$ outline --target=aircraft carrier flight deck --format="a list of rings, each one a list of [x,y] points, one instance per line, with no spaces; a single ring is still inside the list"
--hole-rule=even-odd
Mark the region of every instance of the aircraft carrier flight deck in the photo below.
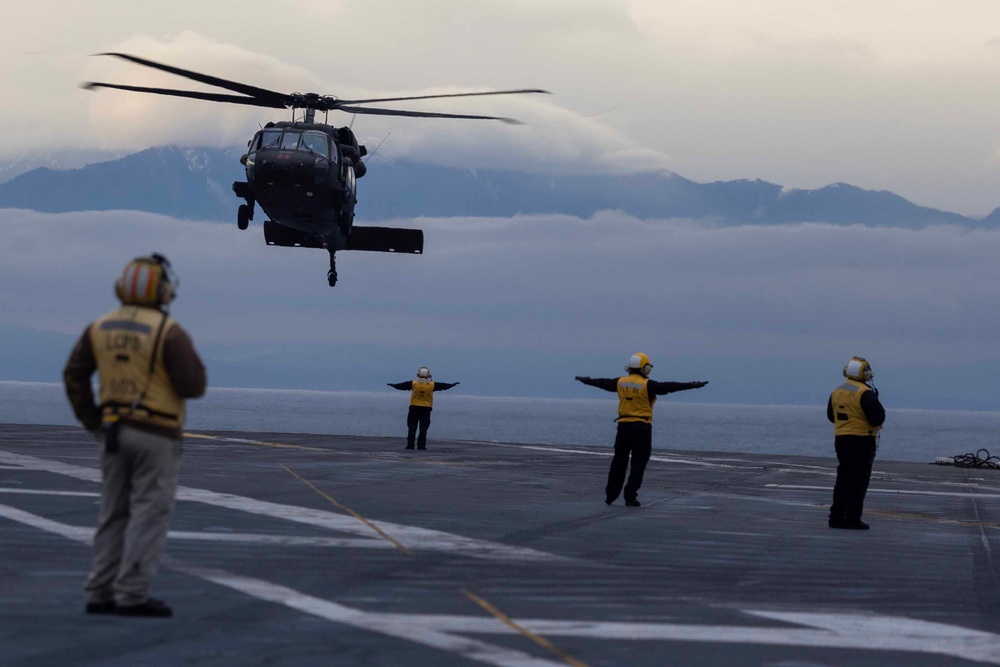
[[[100,484],[99,447],[80,427],[0,425],[0,665],[6,667],[135,666],[559,666],[766,665],[784,667],[870,665],[1000,665],[1000,471],[876,460],[864,516],[871,531],[829,529],[826,516],[837,466],[832,447],[818,458],[654,450],[640,494],[643,507],[606,506],[603,491],[612,448],[430,440],[427,451],[403,451],[403,439],[244,432],[197,432],[185,436],[177,501],[166,550],[152,593],[175,608],[170,620],[84,615],[83,583],[89,568]]]

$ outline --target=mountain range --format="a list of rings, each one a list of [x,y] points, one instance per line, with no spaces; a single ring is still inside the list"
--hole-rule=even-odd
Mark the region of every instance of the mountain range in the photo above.
[[[724,225],[818,222],[916,228],[939,223],[991,228],[1000,223],[1000,207],[982,220],[918,205],[888,191],[873,191],[842,183],[812,190],[790,189],[758,179],[697,183],[667,170],[633,174],[541,175],[515,171],[453,168],[406,161],[374,160],[359,187],[358,222],[398,218],[469,216],[506,217],[521,214],[563,214],[587,218],[600,210],[617,210],[642,219],[690,218],[711,220]],[[0,175],[24,171],[0,185],[0,208],[20,208],[49,212],[96,210],[139,210],[176,217],[232,223],[239,201],[231,191],[232,181],[244,179],[237,149],[193,148],[166,145],[66,170],[46,166],[25,170],[26,165],[0,164]]]

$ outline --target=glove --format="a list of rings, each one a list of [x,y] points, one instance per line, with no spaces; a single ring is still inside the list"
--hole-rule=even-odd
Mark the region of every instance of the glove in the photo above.
[[[706,381],[697,381],[699,382],[695,382],[696,388],[700,388],[705,386],[710,382]]]
[[[452,384],[454,385],[452,386],[456,386],[460,384],[460,382],[456,382]]]
[[[591,378],[588,376],[575,376],[575,380],[583,382],[589,381]]]
[[[878,389],[873,387],[872,386],[872,390],[873,392],[875,397],[878,398],[879,394]]]
[[[392,383],[386,383],[387,386],[393,387]]]

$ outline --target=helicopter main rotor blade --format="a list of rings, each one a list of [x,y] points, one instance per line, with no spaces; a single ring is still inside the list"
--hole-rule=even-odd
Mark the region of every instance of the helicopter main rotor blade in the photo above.
[[[93,90],[100,88],[106,88],[195,99],[218,102],[222,102],[269,108],[285,108],[286,106],[283,102],[275,100],[213,93],[136,86],[96,82],[88,82],[80,85],[82,89]]]
[[[515,119],[502,117],[480,115],[458,114],[412,111],[386,109],[378,108],[338,106],[334,109],[350,113],[376,115],[433,118],[470,119],[497,120],[508,124],[519,125],[524,123]]]
[[[134,63],[173,74],[212,86],[218,87],[259,99],[282,100],[281,109],[286,106],[284,102],[288,96],[284,94],[261,88],[187,70],[121,53],[109,52],[96,54],[100,56],[108,56],[120,58]]]
[[[361,104],[383,102],[402,101],[432,99],[465,97],[516,94],[551,94],[551,92],[540,89],[520,89],[516,90],[492,91],[479,92],[414,96],[383,98],[376,98],[353,100],[338,100],[338,104]]]

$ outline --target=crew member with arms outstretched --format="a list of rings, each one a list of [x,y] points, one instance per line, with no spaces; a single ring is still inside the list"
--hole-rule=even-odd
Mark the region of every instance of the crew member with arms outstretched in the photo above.
[[[461,383],[446,383],[433,381],[429,367],[419,367],[416,380],[399,383],[387,383],[387,385],[398,390],[411,391],[411,398],[407,421],[408,431],[406,449],[413,450],[416,443],[416,450],[426,450],[426,437],[430,422],[430,417],[433,407],[433,392],[451,389]],[[419,425],[419,435],[415,437]]]
[[[839,528],[867,530],[870,526],[860,519],[877,449],[877,436],[885,420],[885,412],[872,383],[873,373],[869,362],[862,357],[853,357],[842,370],[846,381],[833,391],[828,401],[827,412],[828,420],[834,424],[835,448],[839,464],[828,522],[829,528]]]
[[[122,305],[90,324],[75,344],[63,372],[65,388],[76,416],[102,445],[102,485],[98,525],[93,544],[93,568],[86,583],[86,613],[155,617],[172,617],[172,608],[149,595],[150,582],[162,553],[174,504],[186,399],[199,397],[206,391],[206,372],[188,334],[168,315],[168,304],[175,298],[177,282],[165,257],[156,254],[129,262],[114,289]],[[95,405],[90,379],[96,369],[100,378],[99,405]]]
[[[606,490],[606,504],[610,505],[618,498],[624,484],[625,506],[638,507],[642,505],[636,496],[643,480],[644,471],[651,455],[653,409],[657,396],[706,386],[708,381],[688,382],[660,382],[647,379],[653,367],[647,355],[638,353],[632,355],[626,368],[627,375],[619,378],[593,378],[579,375],[575,379],[587,385],[618,393],[619,398],[618,423],[614,456],[611,463]],[[631,456],[631,470],[625,482]]]

